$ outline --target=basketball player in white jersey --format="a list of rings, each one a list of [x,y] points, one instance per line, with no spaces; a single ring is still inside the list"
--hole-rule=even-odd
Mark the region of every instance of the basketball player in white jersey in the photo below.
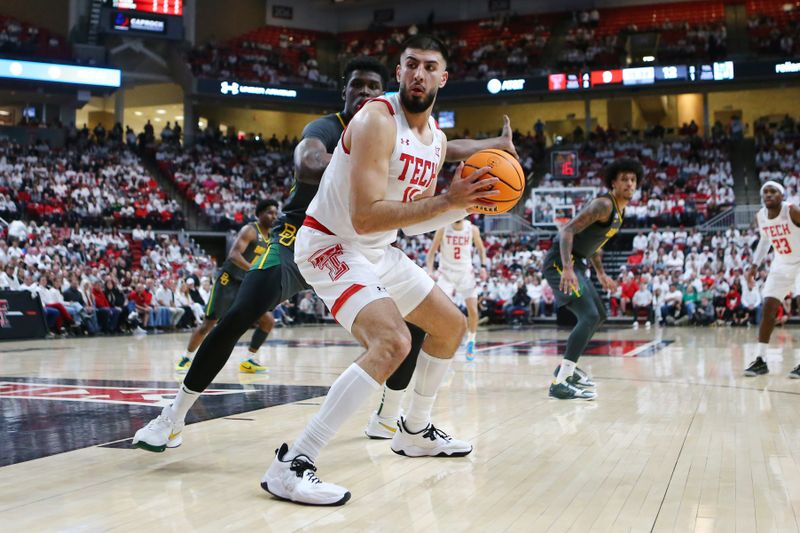
[[[427,332],[417,363],[416,380],[408,413],[400,419],[390,446],[395,453],[408,456],[465,456],[473,450],[470,443],[453,438],[431,424],[430,415],[436,394],[466,328],[464,317],[423,269],[392,245],[400,227],[409,236],[429,232],[465,217],[467,210],[496,195],[484,188],[497,179],[479,180],[490,168],[485,167],[462,179],[460,166],[447,194],[434,196],[438,173],[446,156],[446,138],[430,115],[438,91],[447,81],[445,46],[437,39],[419,34],[405,43],[397,71],[400,93],[368,102],[353,118],[340,138],[295,242],[295,260],[302,275],[329,307],[333,316],[367,349],[333,384],[321,408],[291,447],[283,443],[261,481],[262,488],[280,499],[311,505],[342,505],[350,498],[350,492],[339,486],[321,481],[315,474],[317,456],[341,426],[387,379],[410,351],[410,335],[404,319]]]
[[[435,234],[426,259],[427,270],[447,296],[454,300],[458,297],[463,299],[467,308],[467,342],[466,359],[470,361],[474,360],[474,345],[478,321],[477,297],[478,293],[472,260],[474,246],[478,251],[482,265],[487,265],[486,251],[478,228],[465,219],[439,229]],[[435,276],[433,271],[435,254],[440,250],[438,271]]]
[[[744,375],[749,377],[766,374],[769,372],[765,357],[770,338],[775,326],[776,315],[779,307],[786,296],[791,293],[800,270],[800,207],[783,202],[785,193],[784,186],[774,181],[766,181],[761,188],[761,196],[764,207],[757,213],[756,218],[761,238],[755,251],[749,277],[755,277],[758,268],[771,247],[774,251],[774,257],[763,290],[763,312],[758,337],[757,357],[745,370]],[[800,378],[800,365],[789,373],[790,378]]]

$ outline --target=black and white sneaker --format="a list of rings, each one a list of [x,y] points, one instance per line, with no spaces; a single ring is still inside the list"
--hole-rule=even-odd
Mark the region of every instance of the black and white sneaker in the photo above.
[[[573,373],[574,374],[566,379],[567,382],[574,386],[585,388],[596,387],[595,383],[586,372],[576,366]],[[556,368],[553,374],[554,378],[557,377],[560,369],[560,365],[556,367]]]
[[[800,365],[799,365],[793,369],[787,376],[791,379],[800,379]]]
[[[287,458],[288,446],[285,442],[276,452],[276,457],[262,478],[261,485],[263,489],[279,499],[307,505],[324,506],[337,506],[342,505],[350,499],[351,493],[344,488],[331,483],[324,482],[317,477],[315,473],[317,469],[311,460],[306,455],[298,455],[292,458]]]
[[[571,385],[565,381],[561,383],[551,383],[549,390],[549,397],[564,400],[594,400],[596,397],[596,393],[592,391]]]
[[[744,376],[748,377],[752,377],[766,374],[769,372],[767,363],[759,356],[746,368],[744,372]]]
[[[402,416],[397,424],[398,429],[392,438],[391,448],[396,454],[412,457],[460,457],[465,456],[472,452],[473,448],[469,442],[456,439],[450,436],[443,431],[430,424],[425,428],[416,433],[409,432],[405,425],[405,420]]]

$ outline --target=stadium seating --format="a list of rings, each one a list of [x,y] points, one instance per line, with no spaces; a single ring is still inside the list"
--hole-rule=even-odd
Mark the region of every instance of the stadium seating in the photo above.
[[[588,141],[581,146],[579,154],[580,162],[578,179],[570,181],[569,185],[574,186],[603,188],[601,171],[606,164],[616,158],[627,157],[638,158],[644,166],[645,177],[626,211],[626,227],[645,227],[654,224],[692,226],[705,220],[734,203],[733,181],[727,148],[722,144],[703,140],[695,135],[677,140],[638,140]],[[565,184],[554,179],[548,174],[538,186],[543,187],[561,187]],[[549,208],[548,202],[537,203],[537,209],[545,210]],[[545,213],[537,213],[537,220],[544,220]]]
[[[141,284],[151,296],[160,297],[159,290],[184,291],[189,295],[189,289],[199,286],[198,296],[201,302],[203,290],[208,293],[215,266],[213,258],[192,248],[189,242],[179,243],[178,237],[158,236],[150,230],[137,229],[131,234],[122,234],[117,228],[105,229],[61,226],[45,222],[40,225],[15,221],[0,242],[0,289],[27,290],[40,295],[43,303],[48,304],[48,322],[52,333],[79,335],[87,334],[132,332],[136,326],[129,318],[129,293]],[[190,327],[202,318],[201,306],[188,303],[187,320],[179,325],[162,319],[169,313],[168,307],[183,307],[178,302],[166,307],[154,300],[153,321],[148,325],[165,330],[173,330],[177,327]],[[81,293],[79,301],[71,300],[75,293],[69,294],[70,284]],[[103,293],[104,298],[92,293],[92,288]],[[190,286],[184,286],[189,277],[193,280]],[[116,292],[118,299],[114,302],[111,292]],[[51,317],[50,313],[62,316]]]
[[[54,59],[69,59],[71,55],[70,48],[64,37],[39,27],[18,20],[14,18],[0,15],[0,54],[7,54],[17,56],[27,56]]]
[[[52,149],[44,142],[25,147],[4,139],[0,139],[0,199],[4,199],[6,213],[23,213],[32,220],[73,224],[78,222],[85,226],[96,226],[112,224],[116,227],[130,227],[136,223],[150,224],[158,228],[177,228],[183,225],[183,215],[176,202],[170,199],[143,167],[137,155],[117,145],[92,143],[60,149]]]
[[[796,56],[800,48],[800,12],[796,5],[780,0],[747,0],[746,5],[748,20],[748,32],[751,50],[760,54],[776,55],[789,58]]]
[[[215,229],[225,230],[239,227],[252,216],[253,206],[262,198],[273,198],[279,201],[285,201],[293,181],[292,151],[293,145],[286,140],[283,148],[272,149],[269,144],[231,140],[226,144],[210,143],[199,143],[189,150],[177,145],[161,144],[155,157],[162,172],[173,180],[186,197],[206,213]]]

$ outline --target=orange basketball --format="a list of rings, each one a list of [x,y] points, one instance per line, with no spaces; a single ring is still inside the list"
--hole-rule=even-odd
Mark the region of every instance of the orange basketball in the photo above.
[[[470,156],[465,163],[462,172],[462,177],[466,177],[476,170],[487,166],[492,168],[483,178],[495,177],[500,180],[490,188],[501,192],[497,195],[483,200],[487,205],[477,207],[476,211],[488,215],[494,215],[504,213],[512,209],[520,199],[525,189],[525,178],[523,170],[518,161],[510,154],[501,150],[487,149],[478,152]]]

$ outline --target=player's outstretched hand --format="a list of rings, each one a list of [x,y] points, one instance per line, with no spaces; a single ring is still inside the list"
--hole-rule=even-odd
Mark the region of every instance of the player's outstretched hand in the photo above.
[[[568,294],[578,288],[578,280],[573,268],[565,267],[562,272],[559,287],[562,293]]]
[[[513,143],[513,132],[511,126],[510,119],[507,115],[503,115],[503,126],[501,134],[501,138],[503,139],[503,144],[500,148],[505,151],[510,153],[517,159],[519,160],[519,156],[517,152]]]
[[[492,169],[487,166],[476,170],[464,178],[461,177],[464,164],[462,161],[458,166],[449,189],[445,196],[453,209],[468,209],[474,206],[486,205],[481,200],[488,200],[499,193],[499,191],[491,190],[491,186],[499,181],[495,177],[480,179]]]

